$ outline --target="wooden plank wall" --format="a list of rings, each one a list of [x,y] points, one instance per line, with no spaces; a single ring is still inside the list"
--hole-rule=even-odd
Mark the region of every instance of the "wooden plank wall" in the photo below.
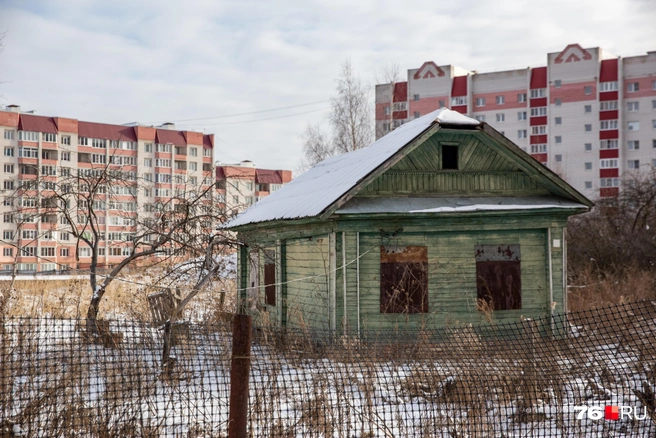
[[[287,311],[286,318],[288,327],[311,327],[326,330],[330,328],[330,281],[331,277],[330,266],[329,235],[322,235],[311,238],[292,239],[286,240],[286,261],[287,283],[286,287],[287,299]]]
[[[376,179],[361,191],[357,196],[383,196],[397,193],[419,195],[424,194],[431,195],[448,191],[450,195],[502,195],[506,196],[521,195],[545,195],[550,193],[516,165],[471,135],[438,133],[419,146],[388,171]],[[459,144],[459,171],[441,171],[440,143]]]
[[[419,328],[425,324],[429,326],[452,325],[467,323],[482,323],[486,321],[485,316],[476,309],[476,269],[474,253],[474,245],[521,244],[522,306],[521,310],[497,311],[492,315],[496,322],[517,321],[521,317],[539,317],[548,313],[550,305],[547,256],[547,229],[515,231],[483,231],[428,233],[403,233],[387,242],[381,242],[380,233],[361,233],[360,252],[370,251],[361,258],[360,265],[361,316],[362,328],[367,329],[406,327]],[[379,314],[380,288],[379,284],[380,266],[380,254],[378,249],[381,243],[395,245],[428,245],[429,295],[429,314],[402,315]],[[553,269],[557,271],[555,251]],[[562,293],[554,295],[562,298]],[[562,259],[559,263],[562,272]]]

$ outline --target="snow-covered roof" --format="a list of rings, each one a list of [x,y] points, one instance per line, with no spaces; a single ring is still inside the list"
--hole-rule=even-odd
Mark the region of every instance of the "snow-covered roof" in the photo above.
[[[223,228],[231,228],[248,224],[285,219],[297,219],[318,216],[337,201],[360,181],[384,163],[396,153],[436,123],[443,125],[470,127],[478,126],[481,122],[449,109],[442,108],[403,125],[367,147],[345,154],[329,158],[317,164],[305,173],[263,199],[225,224]]]
[[[450,213],[480,211],[501,211],[539,209],[587,209],[587,205],[552,196],[526,196],[522,197],[396,197],[374,198],[353,198],[347,202],[334,213],[339,214],[354,214],[401,213],[405,214],[438,213]]]

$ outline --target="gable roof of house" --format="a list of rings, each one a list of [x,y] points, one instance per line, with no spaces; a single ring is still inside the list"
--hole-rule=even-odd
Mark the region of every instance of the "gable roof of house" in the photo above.
[[[493,136],[496,140],[511,146],[511,153],[516,155],[535,171],[542,174],[560,188],[567,198],[588,206],[592,203],[548,169],[527,155],[511,142],[488,126],[476,120],[446,108],[442,108],[401,126],[367,147],[345,154],[329,158],[317,164],[309,170],[277,191],[259,201],[254,205],[226,223],[223,228],[232,228],[250,224],[279,220],[288,220],[323,216],[334,212],[351,198],[365,182],[370,181],[372,177],[381,173],[401,158],[403,150],[410,145],[420,143],[443,127],[483,131]]]

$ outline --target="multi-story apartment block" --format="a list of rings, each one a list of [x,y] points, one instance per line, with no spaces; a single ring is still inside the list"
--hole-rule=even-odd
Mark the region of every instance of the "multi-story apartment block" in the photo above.
[[[77,268],[84,269],[90,265],[91,252],[89,247],[78,244],[66,229],[67,222],[60,215],[52,214],[57,200],[54,187],[66,191],[66,184],[59,184],[67,178],[84,176],[103,168],[119,173],[124,180],[135,183],[119,187],[102,188],[106,199],[99,199],[98,220],[102,237],[98,252],[98,267],[113,266],[125,257],[127,250],[120,244],[135,231],[137,215],[146,208],[159,203],[173,209],[176,197],[183,191],[208,192],[214,185],[213,148],[214,144],[213,135],[176,130],[171,123],[158,127],[134,125],[116,125],[82,121],[61,117],[45,117],[21,112],[18,106],[9,106],[6,111],[0,111],[2,186],[3,203],[0,214],[2,232],[0,270],[11,271],[15,262],[18,272],[49,272]]]
[[[225,205],[226,209],[233,215],[244,210],[262,198],[277,190],[292,180],[292,172],[288,170],[274,170],[257,168],[253,161],[245,160],[240,163],[217,165],[216,170],[217,192],[218,202]]]
[[[599,48],[583,48],[577,44],[571,44],[562,51],[547,54],[547,66],[487,73],[468,71],[458,67],[427,62],[418,68],[408,70],[407,81],[376,85],[376,134],[378,138],[409,120],[420,116],[440,107],[448,107],[488,123],[538,160],[549,167],[588,197],[612,196],[618,193],[620,179],[656,167],[656,50],[640,56],[622,57],[612,56]]]

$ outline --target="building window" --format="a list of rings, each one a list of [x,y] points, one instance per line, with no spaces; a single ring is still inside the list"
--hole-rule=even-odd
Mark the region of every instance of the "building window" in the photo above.
[[[588,171],[592,170],[592,162],[585,162],[584,165],[586,171]]]
[[[592,106],[590,105],[585,105],[584,108],[584,113],[591,113],[592,111]]]
[[[547,145],[545,144],[534,144],[532,145],[531,146],[531,154],[546,153],[547,153]]]
[[[590,86],[584,86],[584,94],[587,95],[591,95],[592,93],[592,87]]]
[[[557,125],[561,125],[562,123],[562,117],[555,117],[554,122]]]
[[[57,135],[53,133],[42,133],[42,141],[47,142],[56,142],[57,140]]]
[[[12,147],[5,147],[4,150],[4,156],[14,157],[14,148]]]
[[[14,181],[10,180],[5,180],[4,183],[4,187],[3,185],[4,190],[13,190],[14,188]]]
[[[496,98],[496,104],[499,105],[503,105],[505,102],[505,97],[502,95],[497,95]]]
[[[656,148],[656,139],[653,139],[652,142],[652,147],[655,148]]]
[[[391,107],[389,106],[385,106],[383,109],[384,115],[390,115],[391,113]]]
[[[531,129],[531,135],[543,135],[547,133],[547,131],[546,126],[542,125],[540,126],[532,126]]]
[[[428,313],[428,252],[426,246],[381,246],[380,271],[380,313]]]
[[[15,131],[13,130],[6,130],[5,128],[4,133],[4,139],[9,140],[14,140],[15,138]]]
[[[4,172],[7,173],[14,173],[14,165],[12,164],[5,164],[4,167]]]
[[[527,138],[527,130],[519,130],[518,129],[517,134],[518,139],[523,139]]]
[[[604,120],[600,122],[600,130],[614,130],[618,129],[618,120]]]
[[[559,80],[555,80],[554,83],[555,88],[561,88],[562,83],[561,80],[557,79]]]
[[[604,169],[609,168],[618,168],[618,159],[603,159],[601,160],[600,161],[600,168]]]
[[[627,123],[627,129],[630,131],[638,131],[640,126],[638,121],[632,121]],[[617,122],[616,120],[615,122]]]
[[[21,254],[22,256],[31,257],[35,257],[37,254],[37,247],[33,246],[30,246],[26,247],[22,247],[21,250]]]
[[[18,140],[23,141],[38,142],[39,134],[38,132],[24,131],[18,131]]]
[[[558,144],[562,143],[562,137],[560,136],[555,136],[555,143]]]
[[[276,306],[276,275],[275,252],[271,250],[266,250],[264,253],[264,280],[265,300],[265,304],[272,306]]]
[[[189,167],[191,171],[197,171],[197,163],[195,162],[190,162],[189,165],[191,167]]]
[[[420,112],[415,111],[414,113],[414,117],[415,119],[420,117]]]
[[[535,98],[542,98],[546,96],[546,89],[542,89],[534,89],[530,90],[530,96],[532,99]]]
[[[54,257],[55,255],[55,248],[53,247],[40,247],[41,257]]]
[[[520,244],[504,245],[475,245],[477,296],[479,303],[485,302],[494,310],[522,309],[521,284],[521,267]]]
[[[638,160],[628,160],[627,165],[628,169],[631,170],[635,170],[639,169],[640,165],[640,161]]]
[[[484,97],[479,97],[481,98],[476,98],[476,106],[479,107],[484,107],[486,104],[486,98]]]
[[[656,131],[656,119],[652,119],[652,129],[655,129]]]
[[[445,106],[445,101],[443,100],[439,100],[439,108],[444,108]]]
[[[602,92],[613,91],[617,91],[618,89],[618,85],[617,81],[611,81],[607,82],[600,82],[599,85],[599,91]]]
[[[560,98],[556,98],[555,101],[555,106],[561,106],[562,104],[562,99]]]
[[[525,103],[527,99],[527,94],[525,93],[521,93],[517,94],[517,102],[520,103]]]
[[[419,101],[420,99],[420,95],[418,94],[414,94],[413,98],[415,102],[416,101]]]
[[[634,112],[639,111],[639,102],[635,101],[636,102],[628,102],[627,104],[627,108],[628,112]]]
[[[151,143],[148,143],[144,144],[144,152],[146,152],[151,153],[153,149],[153,144]]]
[[[441,145],[442,170],[458,170],[458,146],[452,145]]]
[[[585,124],[584,127],[585,132],[591,132],[592,130],[592,124]]]
[[[558,162],[562,162],[562,155],[558,154],[556,154],[555,157],[555,161]]]
[[[585,152],[589,152],[592,151],[592,143],[586,143],[585,142],[584,147]]]
[[[585,189],[592,189],[592,181],[585,181]]]
[[[527,120],[527,111],[521,111],[519,112],[518,113],[518,121]]]
[[[629,93],[638,92],[639,90],[639,84],[638,82],[634,82],[632,83],[628,83],[627,86],[627,90]]]
[[[544,116],[548,115],[547,114],[547,108],[545,107],[538,107],[534,108],[531,108],[531,117]]]
[[[604,111],[617,110],[618,108],[618,101],[603,101],[601,102],[600,103],[600,111]]]
[[[617,178],[601,178],[600,181],[600,185],[602,188],[607,187],[619,187],[619,179]]]
[[[630,140],[629,142],[628,140],[627,149],[630,150],[638,150],[640,145],[639,144],[639,140]]]
[[[501,123],[505,121],[505,114],[503,113],[497,113],[496,116],[496,121],[497,123]]]
[[[467,105],[467,97],[465,96],[456,96],[451,98],[451,105],[454,106]]]
[[[656,80],[652,80],[652,90],[656,91]]]
[[[485,115],[477,115],[476,114],[475,119],[481,122],[485,122]]]

